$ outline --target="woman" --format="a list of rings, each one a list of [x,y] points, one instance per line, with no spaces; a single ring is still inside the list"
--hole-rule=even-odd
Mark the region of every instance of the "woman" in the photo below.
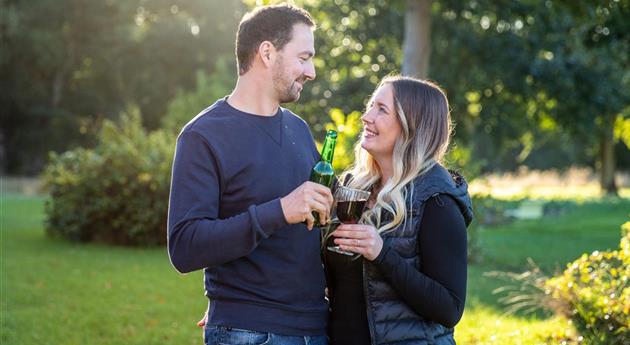
[[[451,128],[448,101],[441,88],[430,82],[406,77],[394,76],[384,78],[372,96],[362,120],[364,128],[361,139],[355,149],[356,162],[341,179],[349,187],[371,191],[371,196],[361,224],[341,224],[332,235],[341,249],[362,255],[359,259],[329,251],[324,253],[331,310],[329,333],[331,344],[454,344],[453,329],[463,314],[466,285],[466,228],[472,218],[471,204],[466,183],[461,176],[447,171],[440,163],[448,147]]]

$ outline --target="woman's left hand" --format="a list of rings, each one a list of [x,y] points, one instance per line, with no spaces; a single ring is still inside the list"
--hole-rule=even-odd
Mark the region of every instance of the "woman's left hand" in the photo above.
[[[360,254],[370,261],[374,260],[378,256],[382,249],[384,242],[373,226],[361,224],[341,224],[332,235],[337,238],[333,241],[340,246],[342,250],[348,251]]]

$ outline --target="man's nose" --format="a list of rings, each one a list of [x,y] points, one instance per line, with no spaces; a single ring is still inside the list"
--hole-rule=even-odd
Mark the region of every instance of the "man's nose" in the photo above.
[[[310,80],[314,80],[316,77],[316,72],[312,60],[311,60],[306,67],[304,73],[305,77]]]

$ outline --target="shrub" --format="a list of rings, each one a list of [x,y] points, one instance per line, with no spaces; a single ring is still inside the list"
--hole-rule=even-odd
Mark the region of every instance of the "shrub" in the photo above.
[[[213,104],[216,100],[229,94],[236,81],[234,72],[236,69],[232,62],[225,57],[216,60],[214,73],[208,74],[203,71],[197,71],[196,76],[196,89],[189,91],[179,90],[175,98],[169,102],[167,112],[162,121],[162,128],[172,132],[177,133],[196,115],[206,108]]]
[[[72,240],[81,241],[94,241],[127,245],[146,245],[163,244],[166,240],[166,224],[170,177],[175,138],[172,134],[161,131],[147,133],[142,127],[140,117],[136,110],[127,115],[123,115],[119,126],[109,120],[104,122],[95,149],[80,148],[60,154],[51,154],[49,163],[44,172],[44,180],[51,196],[46,206],[48,233]]]
[[[335,148],[333,160],[333,167],[336,172],[340,173],[351,166],[354,161],[354,148],[359,136],[361,129],[361,122],[360,118],[362,114],[358,111],[354,111],[348,114],[344,114],[341,109],[336,108],[332,108],[329,112],[330,121],[325,124],[325,130],[338,130],[338,135]],[[317,145],[320,152],[323,144],[318,142]]]
[[[487,195],[473,195],[472,200],[474,215],[473,221],[468,229],[468,259],[470,263],[478,263],[482,261],[484,256],[483,248],[483,244],[481,240],[481,233],[487,229],[511,223],[513,219],[506,215],[506,211],[510,208],[515,206],[517,202],[513,201],[498,200]]]
[[[569,264],[563,274],[548,280],[545,284],[546,293],[551,296],[551,305],[554,310],[563,314],[572,320],[577,330],[582,336],[586,344],[630,344],[630,221],[622,225],[622,237],[619,250],[604,252],[595,251],[589,255],[585,254],[577,260]]]
[[[630,222],[626,222],[622,227],[622,236],[619,250],[604,252],[595,251],[589,255],[585,254],[574,262],[568,264],[566,270],[560,275],[550,278],[544,275],[538,267],[529,259],[530,270],[522,273],[493,271],[484,274],[509,281],[513,284],[504,286],[493,291],[494,294],[503,294],[499,301],[507,306],[506,314],[521,312],[538,312],[542,309],[560,314],[570,319],[580,335],[575,341],[589,345],[630,344]]]
[[[474,209],[475,221],[478,225],[485,227],[494,227],[507,224],[512,223],[514,219],[508,215],[508,210],[517,208],[521,200],[514,200],[510,201],[506,200],[499,200],[487,195],[474,195],[472,200]]]
[[[576,204],[574,201],[566,200],[552,200],[545,203],[543,207],[543,213],[545,217],[557,217],[565,214],[570,211],[574,210],[576,208]]]

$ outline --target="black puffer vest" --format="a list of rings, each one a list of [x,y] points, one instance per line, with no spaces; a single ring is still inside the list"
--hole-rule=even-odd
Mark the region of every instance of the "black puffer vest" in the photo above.
[[[425,319],[419,315],[402,300],[381,273],[376,265],[363,259],[363,284],[367,307],[369,328],[373,345],[395,344],[400,345],[450,345],[455,344],[452,328],[447,328],[437,323]],[[440,165],[435,165],[431,170],[413,181],[413,192],[407,201],[411,203],[411,216],[396,229],[383,235],[384,243],[398,252],[400,256],[420,270],[422,266],[419,253],[419,231],[424,208],[424,203],[431,197],[438,194],[446,194],[452,197],[458,204],[467,225],[472,221],[472,205],[467,190],[467,184],[461,175],[448,171]]]

